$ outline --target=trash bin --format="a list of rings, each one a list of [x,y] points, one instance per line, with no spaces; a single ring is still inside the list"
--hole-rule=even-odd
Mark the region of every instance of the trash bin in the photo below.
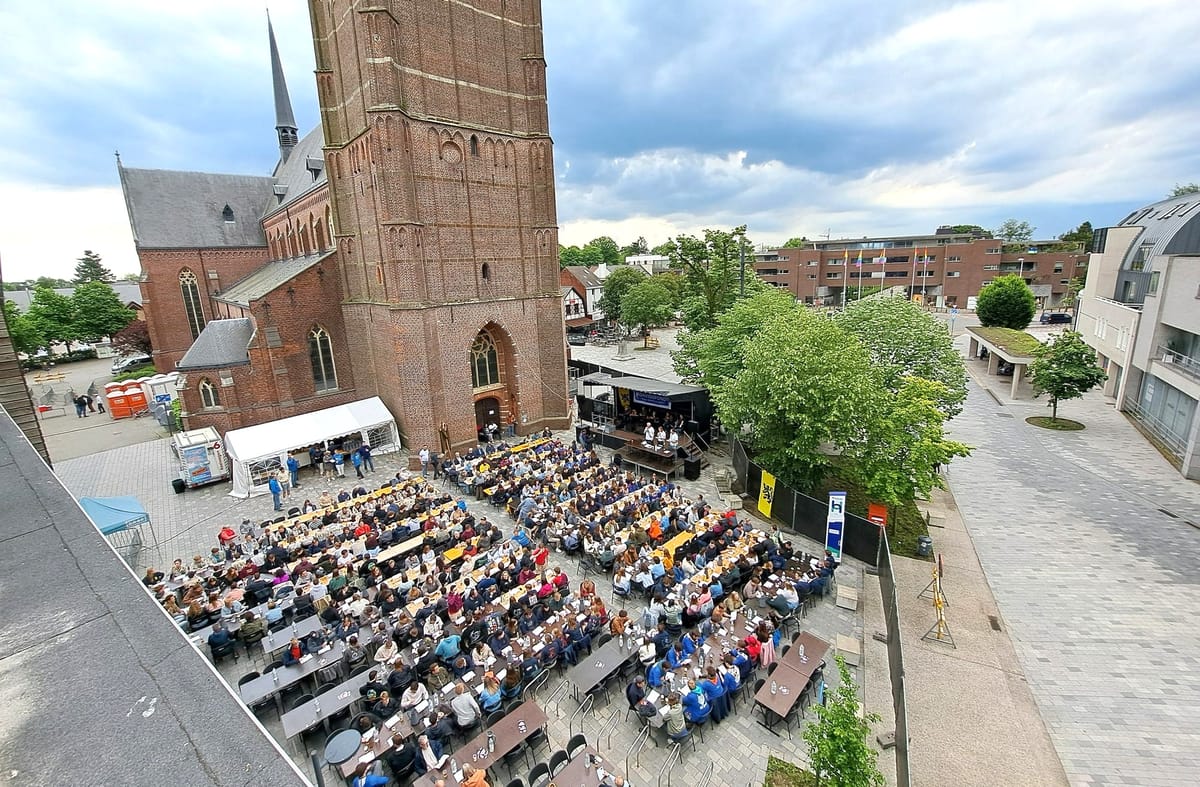
[[[684,462],[684,477],[688,480],[699,480],[701,473],[701,462],[700,458],[687,458]]]
[[[923,557],[928,557],[932,555],[932,539],[926,535],[918,536],[917,543],[917,555]]]
[[[172,480],[172,485],[175,493],[178,494],[185,492],[186,486],[184,480],[180,478],[176,478]]]

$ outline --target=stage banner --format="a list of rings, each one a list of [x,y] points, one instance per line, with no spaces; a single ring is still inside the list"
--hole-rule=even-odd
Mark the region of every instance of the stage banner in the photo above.
[[[841,563],[842,553],[842,539],[845,522],[846,493],[835,491],[829,493],[828,510],[827,514],[826,549],[831,552],[837,562]]]
[[[657,394],[636,391],[632,393],[632,399],[634,403],[650,406],[663,409],[671,409],[671,401],[669,397]]]
[[[758,511],[770,519],[775,489],[775,476],[764,470],[762,473],[760,492],[758,503]]]

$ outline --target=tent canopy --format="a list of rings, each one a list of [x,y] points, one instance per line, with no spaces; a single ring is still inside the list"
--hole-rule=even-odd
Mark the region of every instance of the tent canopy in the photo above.
[[[602,372],[596,372],[579,378],[579,382],[589,385],[603,385],[618,388],[624,388],[634,391],[659,394],[666,396],[670,396],[696,393],[704,391],[703,387],[633,376],[621,376],[615,377]]]
[[[101,532],[105,536],[150,522],[149,517],[145,509],[135,497],[129,496],[121,497],[99,498],[84,497],[80,499],[80,506]]]
[[[393,422],[393,417],[378,396],[367,399],[227,432],[225,436],[225,448],[230,457],[238,462],[249,462],[283,454],[307,446]]]

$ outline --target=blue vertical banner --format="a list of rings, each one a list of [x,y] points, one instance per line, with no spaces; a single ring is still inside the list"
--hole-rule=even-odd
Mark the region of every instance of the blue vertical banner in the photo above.
[[[841,491],[834,491],[829,493],[825,547],[832,555],[839,564],[842,558],[842,542],[845,519],[846,493]]]

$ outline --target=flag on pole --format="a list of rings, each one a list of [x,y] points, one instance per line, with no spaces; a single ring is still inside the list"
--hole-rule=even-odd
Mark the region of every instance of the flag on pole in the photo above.
[[[863,258],[862,251],[860,248],[857,258],[856,263],[856,267],[862,268],[861,267],[863,263]]]
[[[844,249],[843,261],[844,265],[848,265],[848,249],[846,249],[845,251]]]

